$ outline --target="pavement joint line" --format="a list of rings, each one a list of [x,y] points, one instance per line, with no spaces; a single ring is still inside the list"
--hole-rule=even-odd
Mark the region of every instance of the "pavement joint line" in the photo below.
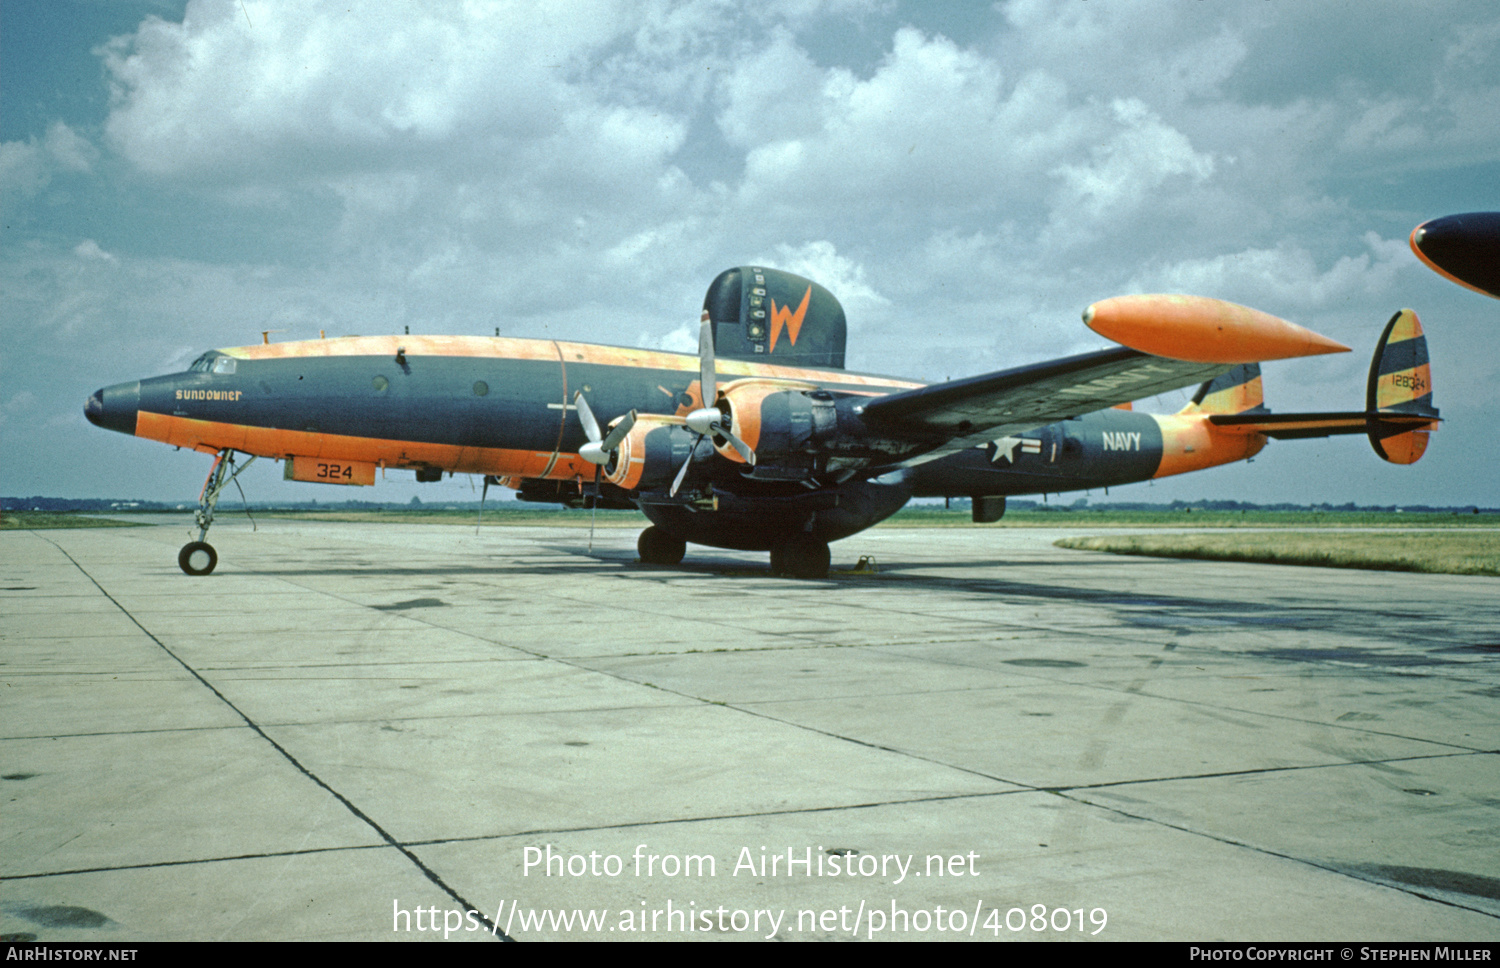
[[[1370,759],[1257,768],[1241,770],[1230,770],[1193,774],[1183,774],[1153,778],[1147,777],[1087,784],[1069,785],[1041,788],[1051,792],[1092,790],[1143,784],[1162,783],[1241,776],[1249,776],[1300,771],[1334,769],[1359,766],[1370,766],[1426,760],[1439,760],[1460,757],[1495,755],[1499,751],[1485,750],[1473,750]]]
[[[1365,875],[1355,871],[1264,847],[1233,838],[1195,829],[1149,816],[1138,815],[1114,806],[1095,803],[1069,794],[1071,790],[1049,790],[1060,798],[1083,805],[1094,807],[1114,814],[1249,851],[1325,871],[1337,875],[1414,896],[1446,906],[1479,914],[1500,921],[1500,914],[1476,906],[1464,904],[1399,884]]]
[[[1160,695],[1156,693],[1130,689],[1106,683],[1071,680],[1049,676],[1039,672],[1026,672],[1018,669],[1008,674],[1044,682],[1084,688],[1110,693],[1120,692],[1132,696],[1141,696],[1160,701],[1220,710],[1269,719],[1300,723],[1451,748],[1466,753],[1487,753],[1492,751],[1450,742],[1406,735],[1357,725],[1303,718],[1282,713],[1264,712],[1227,705],[1215,704],[1189,697]],[[952,659],[928,658],[932,662],[990,671],[989,667]],[[1403,674],[1401,670],[1382,671],[1380,677]],[[1212,655],[1224,658],[1233,657],[1228,653],[1216,653]],[[1455,677],[1462,681],[1478,681]],[[789,702],[795,700],[774,700],[778,702]],[[888,646],[871,646],[877,648],[883,648]]]
[[[293,857],[342,852],[397,849],[400,853],[400,845],[377,843],[313,848],[174,860],[166,860],[85,868],[79,868],[0,875],[0,882],[36,879],[135,870],[143,870],[224,863],[252,860]]]
[[[1244,776],[1295,771],[1334,768],[1480,755],[1491,755],[1499,751],[1470,750],[1359,760],[1223,771],[1200,774],[1187,774],[1150,778],[1136,778],[1085,785],[1041,786],[971,768],[954,765],[932,757],[834,733],[814,727],[787,721],[759,711],[728,703],[714,703],[786,725],[806,730],[826,736],[911,758],[924,762],[1035,791],[1052,792],[1103,788],[1136,784],[1212,778],[1226,776]]]
[[[908,751],[893,748],[876,743],[866,741],[779,718],[757,710],[749,708],[745,705],[711,700],[674,689],[652,684],[649,688],[674,694],[696,702],[737,711],[786,726],[831,738],[927,763],[933,765],[956,770],[986,779],[1012,784],[1030,790],[1039,790],[1043,788],[1001,777],[982,771],[958,766]],[[604,675],[635,686],[646,686],[643,682],[628,677],[623,674],[584,665],[580,659],[548,655],[522,646],[506,645],[502,642],[493,642],[538,658],[554,661],[590,672]],[[1227,771],[1224,775],[1252,775],[1262,772],[1274,772],[1291,769],[1322,768],[1349,765],[1356,765],[1383,762],[1387,760],[1355,761],[1294,767],[1281,767],[1242,771]],[[403,615],[402,617],[418,623],[472,637],[485,642],[492,641],[467,630],[454,629],[430,620],[424,615]],[[1420,755],[1412,757],[1394,758],[1389,761],[1399,761],[1405,759],[1416,759],[1460,755],[1472,755],[1475,751],[1457,747],[1460,752],[1439,754]],[[1115,781],[1119,783],[1148,782],[1163,782],[1174,778],[1158,778],[1149,780]],[[885,643],[866,646],[851,646],[857,648],[879,648],[890,647]],[[1367,732],[1376,732],[1351,726],[1343,726],[1338,728]],[[305,587],[283,576],[277,575],[278,579],[301,587]],[[1190,700],[1173,700],[1167,697],[1151,697],[1190,704]],[[1033,674],[1020,673],[1047,681],[1057,681]],[[353,601],[342,596],[324,593],[343,601]],[[1414,742],[1434,742],[1427,740],[1419,740],[1396,736]],[[1105,689],[1101,684],[1088,684],[1091,688]],[[1107,597],[1118,597],[1116,593],[1100,593]],[[768,647],[763,651],[785,651]],[[789,635],[792,633],[769,633],[777,635]],[[1450,746],[1454,744],[1433,743],[1437,745]],[[574,601],[569,596],[563,600]],[[1293,718],[1289,717],[1290,721],[1300,721]],[[1187,779],[1192,777],[1185,776],[1181,779]],[[635,658],[643,654],[634,654]]]
[[[712,823],[729,820],[809,815],[917,804],[970,800],[1046,792],[1035,788],[944,794],[847,804],[790,808],[631,821],[614,824],[595,824],[570,827],[538,828],[508,833],[486,834],[408,842],[410,846],[438,846],[446,844],[471,843],[556,834],[570,834],[687,824]]]
[[[675,689],[654,685],[648,686],[644,683],[619,673],[588,667],[576,660],[565,657],[549,656],[521,646],[507,646],[533,655],[614,679],[638,687],[649,688],[675,695],[706,705],[729,709],[795,729],[946,768],[988,779],[997,779],[982,772],[944,763],[919,755],[819,729],[803,724],[791,722],[734,704],[712,701]],[[445,628],[430,621],[424,616],[405,616],[413,622]],[[471,632],[449,629],[485,641],[489,641]],[[336,594],[331,597],[347,600]]]
[[[144,626],[123,606],[68,552],[49,537],[39,535],[61,553],[110,601],[164,652],[177,662],[226,706],[243,719],[250,728],[296,769],[344,805],[347,810],[377,833],[388,845],[397,849],[431,882],[468,910],[476,913],[493,936],[508,942],[514,940],[503,932],[476,906],[471,904],[413,853],[351,801],[310,770],[269,735],[195,669],[179,657]]]

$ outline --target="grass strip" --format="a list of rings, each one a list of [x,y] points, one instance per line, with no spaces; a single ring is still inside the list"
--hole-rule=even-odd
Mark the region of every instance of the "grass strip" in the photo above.
[[[98,518],[66,512],[2,511],[0,515],[0,530],[29,530],[87,528],[134,527],[141,526],[146,522],[123,521],[114,519]]]
[[[1403,571],[1500,577],[1500,532],[1481,530],[1465,531],[1447,530],[1399,533],[1308,533],[1304,532],[1128,535],[1067,538],[1054,542],[1058,547],[1143,556],[1300,565],[1323,567]]]

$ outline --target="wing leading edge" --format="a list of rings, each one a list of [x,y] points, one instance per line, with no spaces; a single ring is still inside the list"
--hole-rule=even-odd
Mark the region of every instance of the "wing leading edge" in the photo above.
[[[1231,369],[1233,365],[1172,360],[1120,347],[886,395],[864,406],[864,421],[885,432],[928,442],[931,448],[894,466],[909,466],[937,459],[1009,434],[1210,380]]]
[[[862,419],[886,433],[919,442],[920,452],[883,470],[923,463],[983,444],[1001,436],[1211,380],[1243,363],[1348,351],[1348,347],[1296,325],[1250,308],[1202,297],[1149,295],[1112,298],[1092,305],[1083,313],[1086,325],[1124,346],[887,395],[863,405]]]

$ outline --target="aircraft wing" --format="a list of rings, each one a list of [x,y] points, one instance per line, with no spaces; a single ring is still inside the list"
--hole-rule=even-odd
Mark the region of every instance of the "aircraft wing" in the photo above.
[[[867,423],[882,432],[931,443],[931,448],[892,467],[911,466],[977,446],[1005,435],[1207,381],[1231,369],[1234,363],[1199,362],[1170,359],[1120,347],[890,394],[865,404],[862,416]]]
[[[1213,379],[1237,364],[1346,351],[1348,347],[1277,317],[1221,300],[1181,295],[1143,295],[1112,298],[1090,305],[1082,316],[1087,327],[1123,345],[1110,349],[892,394],[863,405],[862,418],[878,431],[916,443],[920,451],[879,471],[910,466],[946,456],[1009,434]]]

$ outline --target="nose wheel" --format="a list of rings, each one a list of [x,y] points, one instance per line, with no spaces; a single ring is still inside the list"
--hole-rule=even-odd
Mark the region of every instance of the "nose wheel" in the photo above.
[[[201,541],[195,541],[184,546],[179,552],[178,563],[183,572],[192,576],[202,576],[211,573],[217,565],[217,554],[212,545]]]
[[[195,522],[198,528],[198,539],[183,546],[178,555],[178,565],[184,573],[191,576],[204,576],[210,574],[216,566],[218,559],[216,550],[204,540],[212,524],[216,505],[224,488],[256,459],[252,454],[243,464],[235,465],[233,450],[225,449],[218,454],[206,480],[195,516]]]

